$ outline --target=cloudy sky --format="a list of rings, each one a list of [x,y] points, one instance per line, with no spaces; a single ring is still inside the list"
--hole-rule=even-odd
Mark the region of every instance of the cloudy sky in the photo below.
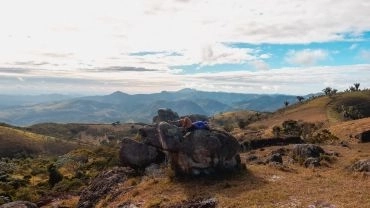
[[[263,0],[102,0],[98,1],[90,0],[5,0],[0,2],[0,94],[18,93],[25,94],[55,93],[72,94],[107,94],[118,90],[132,94],[179,90],[183,88],[194,88],[199,90],[256,93],[279,93],[301,95],[317,92],[328,86],[343,90],[356,82],[362,83],[360,88],[370,88],[370,0]]]

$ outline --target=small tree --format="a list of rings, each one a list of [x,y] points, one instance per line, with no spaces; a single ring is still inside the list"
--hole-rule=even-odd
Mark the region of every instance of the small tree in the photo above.
[[[296,97],[299,102],[302,102],[305,98],[301,96],[298,96]]]
[[[355,90],[358,91],[359,91],[359,89],[360,83],[354,83]]]
[[[329,94],[331,95],[335,95],[336,94],[338,90],[336,89],[332,89],[331,93]]]
[[[326,95],[330,95],[332,91],[332,88],[331,87],[327,87],[322,90],[325,94]]]
[[[288,101],[284,101],[285,108],[286,107],[290,104],[289,103]]]
[[[353,86],[350,86],[349,89],[350,92],[355,92],[356,90],[357,89]]]

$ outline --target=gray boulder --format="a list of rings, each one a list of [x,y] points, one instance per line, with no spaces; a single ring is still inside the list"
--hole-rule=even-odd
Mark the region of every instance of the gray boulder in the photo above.
[[[320,159],[317,157],[310,157],[306,159],[303,164],[306,168],[311,167],[316,167],[320,166]]]
[[[370,159],[362,159],[364,160],[360,160],[354,163],[350,168],[352,171],[359,172],[370,172]]]
[[[153,123],[158,123],[162,121],[168,122],[169,121],[174,121],[179,119],[179,115],[175,112],[170,109],[166,108],[162,108],[157,111],[158,115],[154,117],[153,118]]]
[[[165,153],[168,161],[174,171],[179,174],[195,175],[202,174],[209,174],[221,170],[235,170],[241,167],[239,154],[240,150],[240,144],[235,138],[226,132],[215,130],[198,129],[187,132],[183,128],[173,125],[168,122],[160,122],[154,125],[149,125],[142,128],[138,131],[142,142],[138,142],[131,140],[124,140],[121,147],[120,154],[122,163],[135,168],[149,166],[155,159],[155,150]],[[174,120],[179,118],[176,113],[169,109],[159,109],[156,121],[165,120]]]
[[[197,175],[200,174],[208,174],[220,170],[234,170],[240,168],[240,158],[239,156],[240,146],[237,140],[232,136],[225,132],[214,130],[196,130],[189,132],[183,137],[179,128],[163,122],[159,124],[159,140],[162,145],[162,149],[166,151],[172,168],[174,169],[176,173],[183,174]]]
[[[37,208],[39,207],[35,204],[27,201],[16,201],[8,203],[7,203],[0,206],[0,208]]]
[[[356,134],[356,139],[357,137],[360,141],[361,142],[370,142],[370,130],[366,131],[365,131],[357,135]]]
[[[325,152],[320,146],[312,144],[295,144],[292,150],[293,158],[293,159],[301,161],[305,161],[308,158],[319,158],[321,154],[325,154]]]
[[[144,168],[157,160],[159,156],[159,154],[156,148],[136,141],[131,139],[125,138],[124,138],[121,143],[120,151],[119,153],[120,161],[123,166],[129,166],[135,168]]]
[[[274,153],[270,155],[269,155],[266,160],[265,163],[276,163],[281,164],[283,163],[283,159],[281,154],[279,153]]]

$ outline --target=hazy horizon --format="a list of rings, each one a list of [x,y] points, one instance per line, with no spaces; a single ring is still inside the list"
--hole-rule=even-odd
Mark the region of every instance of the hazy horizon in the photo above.
[[[192,88],[203,91],[214,91],[244,93],[303,95],[319,92],[329,86],[342,91],[355,83],[361,83],[360,89],[370,88],[370,14],[370,2],[365,0],[292,1],[284,0],[251,1],[235,0],[228,1],[182,0],[120,1],[116,0],[102,1],[69,0],[57,2],[44,0],[15,0],[0,3],[0,23],[2,31],[0,35],[0,94],[6,93],[33,95],[54,93],[72,95],[103,95],[118,91],[130,94],[144,94]]]

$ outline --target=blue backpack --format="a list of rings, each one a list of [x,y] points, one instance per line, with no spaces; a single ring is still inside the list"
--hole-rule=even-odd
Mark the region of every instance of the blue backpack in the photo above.
[[[192,125],[195,129],[209,129],[208,123],[205,121],[195,121],[197,122],[193,122]]]

